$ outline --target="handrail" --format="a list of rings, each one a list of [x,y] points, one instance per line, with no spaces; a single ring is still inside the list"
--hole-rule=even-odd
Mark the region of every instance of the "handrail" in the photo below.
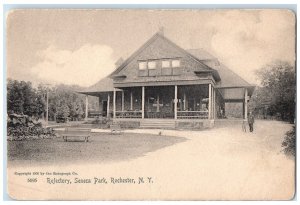
[[[116,118],[142,118],[142,111],[140,110],[135,110],[131,111],[116,111]]]
[[[208,111],[177,111],[178,114],[179,112],[182,113],[190,113],[188,112],[195,113],[208,113]]]
[[[196,118],[203,119],[207,119],[208,117],[208,111],[177,111],[178,118],[192,119]],[[142,111],[140,110],[135,110],[131,111],[116,111],[116,118],[142,118]],[[163,117],[157,117],[159,118],[165,118]],[[155,118],[157,118],[156,117],[152,117]],[[152,112],[155,113],[157,112]],[[163,116],[165,115],[160,115]],[[148,113],[149,115],[149,112]]]
[[[208,111],[177,111],[177,118],[182,119],[208,119]]]
[[[116,113],[120,113],[133,112],[140,112],[141,113],[143,111],[139,110],[135,110],[137,111],[134,110],[132,111],[116,111]]]

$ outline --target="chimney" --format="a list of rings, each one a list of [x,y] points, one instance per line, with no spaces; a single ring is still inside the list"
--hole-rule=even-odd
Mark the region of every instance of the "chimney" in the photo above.
[[[159,30],[159,34],[163,36],[164,36],[164,27],[160,27]]]

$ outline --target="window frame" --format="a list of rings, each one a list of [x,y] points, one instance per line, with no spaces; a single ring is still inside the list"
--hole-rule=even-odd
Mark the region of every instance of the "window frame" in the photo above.
[[[162,63],[161,62],[162,66],[160,67],[165,68],[171,68],[171,60],[167,59],[169,60],[164,59],[161,61]],[[168,66],[164,66],[164,62],[168,62]]]
[[[147,61],[139,61],[138,64],[138,70],[140,71],[144,71],[148,69],[147,65]],[[144,64],[144,68],[141,69],[140,65],[141,65]]]
[[[147,69],[149,70],[153,70],[157,69],[157,61],[153,60],[149,60],[148,62],[147,60]],[[154,67],[149,66],[153,63]]]
[[[163,58],[161,59],[154,59],[142,60],[138,60],[138,65],[139,77],[145,77],[164,76],[169,76],[178,75],[178,74],[174,74],[174,69],[175,70],[179,68],[181,68],[181,58]],[[165,70],[169,70],[171,71],[166,73],[168,74],[163,74],[164,72],[163,73],[164,68]],[[168,61],[168,66],[166,66],[166,61],[167,63]],[[150,75],[150,73],[154,73],[152,72],[156,73]],[[143,65],[143,66],[141,69],[141,65]],[[176,62],[175,64],[174,66],[174,62]],[[165,62],[165,65],[162,64],[164,64]]]
[[[180,68],[181,67],[181,63],[180,59],[172,59],[171,62],[171,67],[174,68]],[[178,66],[174,66],[173,63],[174,61],[178,62]]]

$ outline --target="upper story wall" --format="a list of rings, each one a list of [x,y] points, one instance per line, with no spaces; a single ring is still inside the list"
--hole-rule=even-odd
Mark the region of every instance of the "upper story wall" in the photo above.
[[[194,71],[209,70],[209,68],[198,61],[186,52],[178,47],[168,40],[161,36],[157,36],[151,43],[144,47],[139,51],[136,54],[121,71],[114,74],[117,76],[126,76],[126,78],[115,78],[113,83],[119,84],[119,83],[142,82],[175,81],[182,81],[184,80],[189,81],[205,79],[210,80],[212,79],[211,75],[199,76],[195,75]],[[143,64],[142,68],[138,65]],[[167,66],[169,61],[169,67]],[[155,64],[155,67],[152,65]]]

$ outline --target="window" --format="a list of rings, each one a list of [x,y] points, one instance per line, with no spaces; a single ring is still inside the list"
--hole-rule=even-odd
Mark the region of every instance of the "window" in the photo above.
[[[172,60],[172,67],[180,67],[180,60]]]
[[[147,68],[147,63],[145,62],[139,62],[139,70],[146,70]]]
[[[149,61],[148,64],[148,69],[156,69],[156,62],[154,61]]]
[[[169,68],[170,66],[170,61],[162,61],[162,68]]]
[[[152,76],[177,75],[181,75],[183,71],[183,69],[181,66],[181,59],[177,57],[176,58],[170,59],[156,59],[142,60],[138,61],[138,70],[139,68],[138,75],[141,76]]]

